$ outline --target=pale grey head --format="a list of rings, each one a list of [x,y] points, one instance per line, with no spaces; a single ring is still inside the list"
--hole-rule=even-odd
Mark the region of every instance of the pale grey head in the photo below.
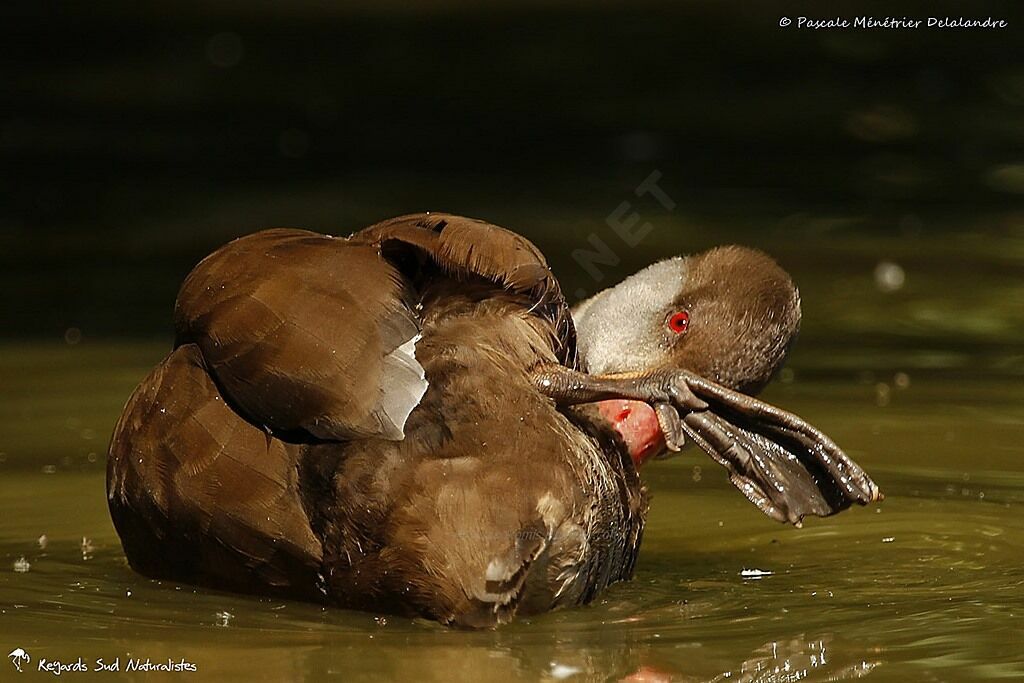
[[[732,388],[752,394],[760,390],[781,366],[800,326],[800,296],[789,275],[762,251],[738,246],[725,246],[690,256],[672,258],[653,264],[578,305],[573,313],[582,365],[590,374],[641,372],[670,366],[687,369]]]

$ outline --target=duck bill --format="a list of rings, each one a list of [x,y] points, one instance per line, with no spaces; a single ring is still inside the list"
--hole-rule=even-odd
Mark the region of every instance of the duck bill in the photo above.
[[[614,399],[596,402],[596,406],[600,415],[620,436],[625,444],[634,463],[638,469],[648,461],[666,450],[666,442],[655,411],[646,402],[624,399]]]

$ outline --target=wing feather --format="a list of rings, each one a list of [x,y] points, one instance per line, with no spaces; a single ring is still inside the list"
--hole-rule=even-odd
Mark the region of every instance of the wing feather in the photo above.
[[[298,463],[302,446],[274,439],[242,419],[227,405],[208,376],[198,348],[190,344],[179,347],[142,382],[129,401],[112,437],[108,461],[108,504],[131,565],[147,575],[197,581],[231,589],[246,589],[252,585],[306,597],[318,583],[323,550],[300,501]]]
[[[271,230],[244,237],[225,246],[200,263],[183,284],[175,310],[177,344],[198,344],[209,370],[235,407],[253,423],[282,432],[305,432],[322,439],[346,439],[371,436],[402,439],[405,419],[426,391],[426,381],[413,353],[394,354],[417,337],[420,328],[401,274],[372,247],[300,230]]]
[[[558,282],[540,251],[527,239],[509,230],[475,219],[441,213],[421,213],[398,217],[375,224],[353,235],[352,240],[361,243],[377,245],[384,249],[397,244],[415,248],[449,273],[455,275],[475,275],[491,281],[511,292],[523,295],[532,313],[551,323],[553,348],[557,356],[564,364],[575,368],[577,364],[575,331],[569,309]]]
[[[175,314],[177,345],[195,343],[224,396],[248,421],[277,433],[306,433],[320,439],[339,440],[376,436],[402,440],[406,421],[426,391],[427,382],[414,350],[420,332],[415,277],[399,254],[413,251],[420,262],[431,262],[452,277],[478,276],[521,298],[530,313],[550,322],[552,349],[565,364],[576,366],[575,329],[559,286],[538,249],[524,237],[481,221],[444,214],[415,214],[378,223],[345,239],[294,229],[269,230],[235,240],[202,261],[187,278],[179,293]]]

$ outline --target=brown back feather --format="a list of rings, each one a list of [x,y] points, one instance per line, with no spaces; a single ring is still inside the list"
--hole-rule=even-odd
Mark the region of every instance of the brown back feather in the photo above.
[[[509,230],[475,219],[441,213],[422,213],[403,216],[383,221],[356,233],[351,238],[354,242],[378,245],[382,248],[399,244],[414,247],[451,275],[476,275],[487,279],[516,294],[523,296],[529,303],[533,313],[551,324],[555,352],[560,361],[570,367],[577,367],[575,330],[569,309],[558,283],[542,254],[529,240]]]
[[[185,345],[173,352],[137,387],[115,429],[108,458],[108,498],[111,514],[132,566],[147,575],[183,579],[236,589],[252,586],[301,597],[314,597],[323,553],[300,503],[296,465],[301,447],[272,438],[233,413],[209,378],[197,346]]]
[[[342,439],[375,435],[396,438],[401,434],[386,414],[387,393],[403,383],[416,385],[416,378],[394,363],[391,353],[418,333],[418,322],[409,305],[402,276],[372,247],[301,230],[269,230],[235,240],[202,261],[187,278],[179,293],[175,313],[177,344],[197,343],[214,378],[241,413],[256,424],[280,431],[302,430],[322,439]]]

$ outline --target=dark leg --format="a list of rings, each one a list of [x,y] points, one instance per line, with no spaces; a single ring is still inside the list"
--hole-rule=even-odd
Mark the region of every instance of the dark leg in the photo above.
[[[690,390],[685,377],[688,373],[677,371],[661,371],[605,375],[590,375],[570,369],[560,365],[547,364],[537,367],[532,374],[533,381],[540,391],[562,405],[570,405],[594,402],[609,399],[628,399],[646,402],[654,408],[668,448],[673,451],[680,450],[685,441],[685,430],[680,420],[679,411],[688,412],[708,409],[708,404],[699,398]]]
[[[591,376],[555,364],[536,367],[531,375],[540,392],[565,405],[620,398],[647,402],[655,409],[669,449],[678,450],[687,435],[730,472],[731,481],[768,516],[797,525],[805,514],[826,516],[855,503],[865,504],[883,497],[869,476],[825,434],[797,416],[745,394],[739,393],[685,370],[666,369],[642,373]]]
[[[592,375],[572,370],[561,365],[545,364],[533,369],[532,376],[535,384],[541,392],[563,405],[570,405],[617,398],[644,401],[652,404],[669,402],[684,411],[707,409],[708,404],[694,395],[688,384],[688,377],[696,377],[684,371],[659,371],[602,375]]]

